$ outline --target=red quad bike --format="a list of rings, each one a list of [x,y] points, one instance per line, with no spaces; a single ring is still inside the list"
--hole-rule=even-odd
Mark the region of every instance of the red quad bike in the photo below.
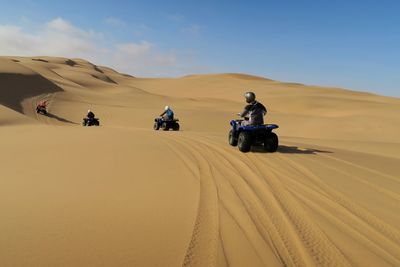
[[[36,110],[36,111],[38,114],[47,115],[47,113],[46,106],[44,105],[37,105]]]

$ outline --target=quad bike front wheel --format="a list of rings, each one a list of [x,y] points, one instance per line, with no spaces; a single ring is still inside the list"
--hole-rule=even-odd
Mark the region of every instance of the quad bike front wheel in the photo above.
[[[172,126],[173,131],[179,131],[180,127],[181,126],[177,123],[173,123],[175,124]]]
[[[158,122],[155,122],[153,126],[154,131],[155,130],[159,130],[160,126],[159,126]]]
[[[232,146],[237,146],[238,142],[239,141],[235,138],[234,133],[234,131],[231,129],[229,133],[228,140],[229,144]]]
[[[244,132],[240,132],[238,138],[238,147],[241,152],[248,152],[251,150],[252,138],[250,133],[243,131]]]
[[[36,113],[44,115],[47,115],[47,111],[44,109],[36,109]]]
[[[271,132],[267,134],[264,143],[264,149],[268,152],[276,152],[278,148],[279,144],[278,136],[275,133]]]

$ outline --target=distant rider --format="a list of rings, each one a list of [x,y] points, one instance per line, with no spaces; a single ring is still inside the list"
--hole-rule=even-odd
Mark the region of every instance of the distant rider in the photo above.
[[[37,104],[37,108],[44,109],[46,109],[47,105],[47,101],[41,101]]]
[[[95,118],[95,114],[89,109],[87,114],[87,118],[90,119],[91,119]]]
[[[174,113],[170,107],[169,106],[165,106],[165,110],[164,111],[160,116],[161,117],[165,120],[168,121],[172,121],[174,118]]]
[[[95,114],[89,109],[88,111],[86,120],[90,122],[91,121],[95,118]]]
[[[46,111],[47,105],[47,101],[41,101],[37,104],[36,108],[36,112],[38,113],[40,112],[46,114],[44,113],[48,113]]]
[[[244,118],[248,118],[248,120],[243,121],[242,125],[260,125],[264,124],[264,120],[263,118],[267,112],[267,111],[264,105],[257,101],[256,102],[256,98],[255,93],[251,92],[246,92],[244,96],[248,105],[245,106],[244,111],[238,114],[239,116]]]

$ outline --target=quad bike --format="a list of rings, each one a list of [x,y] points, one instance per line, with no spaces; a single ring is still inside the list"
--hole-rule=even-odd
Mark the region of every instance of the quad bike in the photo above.
[[[279,143],[278,138],[276,134],[271,131],[274,129],[279,128],[279,126],[275,124],[253,125],[242,125],[243,120],[231,120],[230,124],[232,127],[229,133],[229,144],[233,146],[237,146],[241,152],[249,152],[252,146],[263,145],[265,151],[269,152],[273,152],[277,151]]]
[[[159,118],[155,118],[154,127],[153,125],[154,130],[159,130],[160,128],[165,131],[167,131],[170,129],[172,129],[174,131],[179,131],[180,127],[179,122],[178,124],[179,119],[167,120],[161,117],[157,117]]]
[[[36,111],[38,114],[47,115],[47,113],[46,106],[38,105],[37,104]]]
[[[83,120],[82,125],[85,126],[100,126],[99,119],[97,118],[83,118]]]

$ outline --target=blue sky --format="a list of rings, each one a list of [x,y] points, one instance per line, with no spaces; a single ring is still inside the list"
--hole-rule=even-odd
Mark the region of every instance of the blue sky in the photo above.
[[[189,1],[118,1],[0,1],[0,55],[45,55],[73,57],[83,57],[97,64],[109,65],[120,71],[141,76],[178,76],[195,73],[240,72],[264,76],[272,79],[347,88],[400,97],[400,1],[346,1],[342,0],[264,1]]]

